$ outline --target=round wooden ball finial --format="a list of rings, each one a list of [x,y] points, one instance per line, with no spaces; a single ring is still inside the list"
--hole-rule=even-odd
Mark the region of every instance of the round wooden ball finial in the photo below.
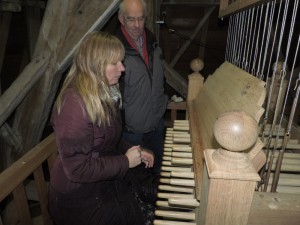
[[[199,58],[196,58],[192,60],[190,64],[190,67],[194,73],[198,73],[203,69],[204,65],[203,61]]]
[[[217,119],[214,125],[214,135],[217,141],[221,146],[227,150],[237,152],[242,151],[248,149],[253,146],[256,142],[258,137],[258,125],[256,120],[251,116],[243,111],[239,111],[230,111],[223,113],[217,117]]]

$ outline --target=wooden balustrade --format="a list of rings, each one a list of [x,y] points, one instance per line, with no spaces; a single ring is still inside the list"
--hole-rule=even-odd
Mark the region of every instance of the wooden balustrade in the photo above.
[[[50,218],[47,208],[48,199],[47,198],[48,187],[44,172],[46,168],[49,172],[52,167],[56,154],[56,146],[54,133],[46,138],[0,174],[0,200],[3,205],[2,220],[0,216],[0,224],[18,224],[25,225],[38,224],[51,225],[53,224]],[[38,195],[38,199],[40,214],[36,217],[31,216],[30,203],[29,205],[30,200],[26,191],[27,184],[33,179],[34,181],[34,186],[35,190]],[[7,219],[7,214],[9,214],[9,218]]]

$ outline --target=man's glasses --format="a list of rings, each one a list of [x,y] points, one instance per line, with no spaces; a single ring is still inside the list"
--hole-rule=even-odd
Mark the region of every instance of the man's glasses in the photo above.
[[[124,20],[127,24],[132,25],[136,23],[137,21],[139,24],[143,24],[145,21],[145,17],[143,16],[139,17],[136,18],[134,17],[129,17],[125,18],[124,16]]]

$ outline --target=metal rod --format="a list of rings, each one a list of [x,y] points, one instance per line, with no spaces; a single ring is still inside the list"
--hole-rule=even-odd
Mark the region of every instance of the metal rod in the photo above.
[[[272,28],[272,26],[274,15],[275,7],[276,5],[274,1],[273,0],[272,5],[270,15],[268,27],[268,31],[267,35],[265,52],[263,61],[263,65],[261,71],[261,75],[260,79],[263,80],[264,78],[264,69],[266,62],[267,55],[268,53],[268,49],[270,41],[270,36]],[[265,75],[268,76],[268,74]]]

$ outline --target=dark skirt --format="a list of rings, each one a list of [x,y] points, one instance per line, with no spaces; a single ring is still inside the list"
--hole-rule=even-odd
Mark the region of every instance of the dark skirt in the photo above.
[[[139,205],[131,190],[130,185],[124,180],[118,180],[114,181],[108,181],[96,183],[84,184],[79,188],[69,193],[63,194],[56,191],[50,186],[49,191],[49,212],[55,224],[56,225],[136,225],[141,225],[145,224]]]

